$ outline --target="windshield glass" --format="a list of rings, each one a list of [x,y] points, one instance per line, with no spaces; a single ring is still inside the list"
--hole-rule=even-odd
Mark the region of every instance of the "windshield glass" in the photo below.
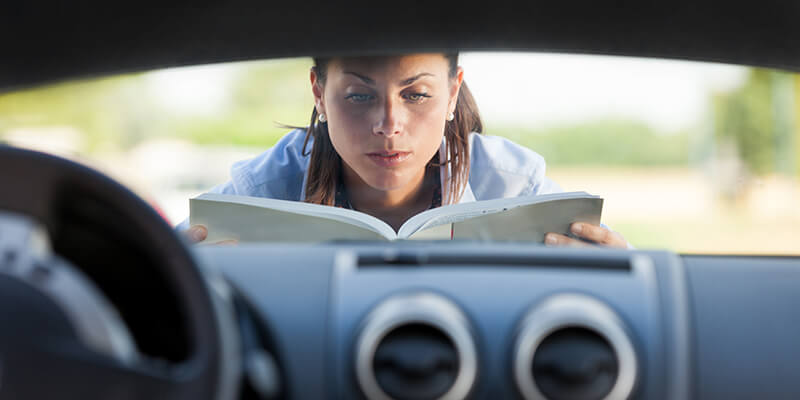
[[[489,196],[523,196],[561,191],[583,191],[603,198],[601,225],[619,233],[634,248],[708,254],[800,254],[800,79],[795,73],[761,68],[671,60],[585,55],[502,53],[461,53],[457,61],[480,116],[483,136],[509,139],[509,143],[488,139],[472,145],[470,180],[466,181],[476,200]],[[301,137],[290,144],[291,151],[267,167],[273,174],[237,176],[237,161],[258,158],[288,135],[294,127],[308,127],[315,109],[314,123],[330,128],[330,140],[346,162],[331,182],[361,182],[366,187],[394,187],[406,183],[392,181],[399,173],[381,175],[382,169],[422,159],[419,172],[443,163],[452,147],[440,147],[441,136],[421,135],[419,142],[382,147],[357,136],[363,126],[386,144],[390,135],[451,129],[448,124],[471,124],[452,102],[464,104],[463,93],[450,93],[447,84],[437,89],[435,77],[413,75],[414,82],[391,81],[420,64],[379,66],[369,61],[326,63],[327,76],[315,75],[312,58],[229,63],[168,69],[50,85],[0,95],[0,139],[3,143],[49,152],[87,164],[124,183],[156,208],[174,226],[189,217],[189,199],[232,181],[234,185],[268,186],[284,200],[328,193],[332,203],[380,217],[395,229],[408,218],[403,217],[394,225],[392,213],[371,212],[355,184],[316,191],[306,179],[313,166],[276,169],[303,155]],[[447,203],[454,190],[437,169],[434,175],[420,174],[421,183],[433,180],[431,193],[409,207],[415,214]],[[313,79],[324,82],[322,95],[314,95]],[[451,83],[454,75],[445,62],[443,71]],[[320,163],[318,173],[324,177],[328,167]],[[421,157],[421,148],[437,150]],[[521,181],[527,186],[512,190]],[[356,197],[362,205],[349,204]]]

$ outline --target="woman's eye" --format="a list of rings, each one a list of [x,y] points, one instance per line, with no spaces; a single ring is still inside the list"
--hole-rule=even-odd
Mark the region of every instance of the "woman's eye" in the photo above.
[[[345,97],[348,101],[355,103],[365,103],[371,100],[372,96],[371,95],[363,94],[350,94]]]
[[[427,98],[432,97],[426,93],[413,93],[406,96],[407,99],[413,102],[421,102],[423,101]]]

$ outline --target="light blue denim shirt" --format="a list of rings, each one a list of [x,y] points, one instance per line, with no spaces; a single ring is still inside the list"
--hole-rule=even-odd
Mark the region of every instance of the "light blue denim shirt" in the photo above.
[[[561,187],[545,176],[545,162],[542,156],[527,148],[501,137],[471,133],[470,138],[470,177],[459,202],[493,199],[561,192]],[[208,192],[301,201],[305,200],[305,189],[310,156],[303,156],[302,151],[305,134],[304,130],[297,129],[290,132],[280,139],[276,145],[253,158],[234,163],[231,169],[231,180],[223,184],[214,187]],[[440,159],[446,159],[446,145],[444,139],[440,151]],[[443,166],[440,171],[443,182],[447,177],[448,170]],[[177,226],[179,230],[188,229],[188,219]],[[308,150],[314,142],[309,140]],[[447,190],[447,185],[442,184],[443,190]]]

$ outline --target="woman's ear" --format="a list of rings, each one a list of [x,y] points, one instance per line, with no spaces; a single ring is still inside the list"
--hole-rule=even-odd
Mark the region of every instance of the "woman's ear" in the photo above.
[[[459,66],[457,70],[456,76],[451,80],[450,95],[450,99],[448,109],[448,113],[454,113],[456,108],[459,91],[461,86],[463,82],[463,69]]]
[[[310,71],[310,80],[316,109],[318,114],[322,114],[325,113],[324,100],[323,94],[324,92],[323,88],[315,67],[312,67]]]

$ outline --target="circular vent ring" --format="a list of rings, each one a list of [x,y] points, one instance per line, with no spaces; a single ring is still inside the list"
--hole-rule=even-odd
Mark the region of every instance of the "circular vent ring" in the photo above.
[[[637,361],[634,347],[622,321],[610,307],[597,299],[581,294],[565,293],[552,296],[533,308],[523,319],[515,342],[512,363],[514,380],[523,398],[527,400],[545,400],[549,398],[538,387],[531,369],[539,346],[551,335],[563,330],[573,328],[583,329],[594,333],[606,341],[614,353],[616,360],[616,379],[604,399],[628,399],[633,391],[637,376]]]
[[[478,363],[476,346],[466,317],[457,305],[443,296],[427,292],[396,295],[385,300],[373,309],[367,317],[356,342],[355,363],[356,378],[365,396],[371,400],[389,400],[394,399],[382,387],[376,376],[374,365],[376,352],[384,339],[394,331],[405,326],[424,325],[438,330],[449,339],[456,351],[458,362],[457,373],[448,390],[438,398],[442,400],[464,399],[470,392],[477,376]]]

